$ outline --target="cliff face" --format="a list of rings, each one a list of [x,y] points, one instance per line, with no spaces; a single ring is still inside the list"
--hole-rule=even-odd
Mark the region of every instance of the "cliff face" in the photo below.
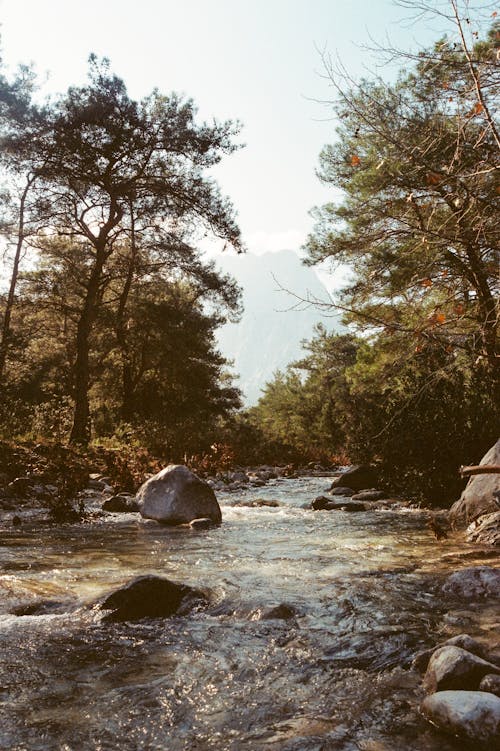
[[[313,269],[303,266],[295,252],[285,250],[258,256],[250,253],[239,256],[221,255],[217,262],[222,269],[236,278],[243,290],[244,313],[239,324],[227,324],[221,328],[218,338],[221,351],[228,358],[234,361],[233,371],[240,375],[238,384],[244,393],[246,405],[256,404],[266,382],[271,380],[276,370],[283,369],[291,362],[303,356],[301,342],[312,337],[315,324],[321,322],[330,330],[340,330],[339,316],[326,317],[324,312],[302,302],[298,298],[327,300],[329,295]]]

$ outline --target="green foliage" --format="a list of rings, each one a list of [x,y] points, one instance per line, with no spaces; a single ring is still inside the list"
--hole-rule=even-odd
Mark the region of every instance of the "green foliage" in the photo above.
[[[500,233],[498,218],[500,199],[498,176],[500,149],[495,122],[495,101],[500,91],[500,74],[496,60],[496,31],[477,44],[473,52],[475,70],[480,78],[481,102],[464,52],[450,41],[442,40],[431,50],[423,51],[413,70],[403,72],[396,84],[365,80],[352,89],[336,83],[339,99],[335,107],[340,123],[337,143],[322,150],[320,179],[343,190],[346,198],[338,205],[330,204],[316,210],[317,226],[307,245],[311,264],[327,258],[352,266],[355,280],[340,295],[339,305],[346,313],[346,320],[362,330],[405,334],[416,339],[415,344],[438,343],[486,360],[493,378],[498,379],[499,346],[498,329],[498,284]]]
[[[337,296],[336,306],[344,312],[344,322],[360,336],[332,337],[321,331],[308,346],[309,354],[268,385],[252,416],[266,437],[287,441],[294,448],[336,452],[343,446],[352,462],[376,462],[387,489],[441,505],[456,499],[461,489],[458,466],[478,460],[497,438],[500,414],[499,271],[500,146],[495,104],[500,88],[500,70],[497,63],[498,28],[497,24],[470,50],[446,39],[419,54],[412,69],[405,68],[394,85],[381,80],[341,81],[330,66],[326,71],[339,97],[333,108],[339,120],[337,143],[325,147],[320,157],[322,182],[343,191],[343,200],[315,210],[317,225],[307,244],[310,264],[327,259],[350,266],[352,279]]]
[[[0,302],[0,417],[4,435],[43,436],[85,444],[91,436],[112,436],[128,424],[136,439],[172,457],[207,448],[220,421],[239,405],[239,393],[228,380],[223,357],[216,351],[214,333],[227,317],[237,318],[240,311],[238,285],[203,258],[196,242],[203,230],[241,250],[240,234],[231,204],[206,171],[239,147],[234,142],[240,126],[230,122],[197,123],[195,104],[174,94],[165,97],[156,90],[139,102],[131,98],[123,81],[111,72],[109,62],[90,56],[89,82],[39,106],[31,98],[31,77],[10,83],[0,75],[0,126],[2,179],[12,195],[5,203],[4,232],[16,248],[8,294]],[[22,405],[20,421],[13,418],[8,407],[13,398]],[[28,254],[30,271],[20,275],[21,255]]]
[[[345,369],[355,362],[357,343],[351,336],[330,335],[319,325],[316,338],[305,344],[309,354],[301,360],[290,365],[284,373],[277,373],[273,381],[267,384],[257,406],[250,410],[250,419],[264,434],[267,440],[287,448],[288,454],[300,452],[303,460],[317,458],[327,459],[342,452],[346,439],[346,433],[343,414],[336,409],[336,403],[345,396]]]
[[[394,85],[378,80],[340,81],[331,67],[326,71],[339,96],[334,108],[340,122],[337,143],[325,147],[320,157],[322,181],[343,191],[343,201],[316,209],[317,225],[307,244],[310,264],[328,259],[350,266],[352,279],[339,294],[335,305],[344,312],[344,322],[361,336],[338,338],[321,333],[308,345],[309,355],[274,378],[252,415],[265,436],[288,441],[291,446],[334,452],[344,446],[352,462],[377,461],[386,488],[441,505],[457,498],[462,484],[458,477],[458,466],[476,461],[497,438],[500,413],[499,271],[500,145],[495,103],[500,89],[500,70],[497,63],[498,25],[483,39],[479,39],[472,50],[446,39],[421,52],[411,70],[407,65]]]

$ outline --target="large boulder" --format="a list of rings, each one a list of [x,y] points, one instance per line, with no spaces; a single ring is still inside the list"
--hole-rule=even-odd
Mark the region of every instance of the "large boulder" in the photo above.
[[[154,519],[162,523],[171,525],[188,524],[193,520],[202,518],[212,520],[215,524],[220,524],[222,520],[222,514],[214,492],[208,484],[199,478],[186,467],[182,465],[169,465],[144,483],[140,488],[137,494],[137,500],[141,515],[145,518]]]
[[[101,620],[108,622],[136,621],[146,618],[161,618],[171,616],[175,614],[183,615],[189,612],[194,608],[206,603],[207,599],[206,595],[200,590],[159,577],[147,575],[135,579],[109,595],[100,605],[101,610],[111,611]]]
[[[474,744],[473,748],[480,748],[489,749],[498,748],[497,744],[500,736],[500,698],[491,693],[479,691],[456,691],[450,690],[436,693],[425,698],[420,709],[425,717],[438,727],[452,734],[466,739]]]
[[[459,647],[450,645],[442,647],[434,652],[430,659],[424,679],[423,684],[426,693],[433,693],[437,691],[452,690],[472,690],[477,689],[482,679],[489,674],[495,675],[500,674],[500,668],[493,664]]]
[[[372,467],[365,465],[355,465],[347,470],[338,477],[333,480],[331,488],[333,489],[337,487],[348,487],[355,491],[359,491],[376,486],[377,482],[377,478],[376,471]]]
[[[467,634],[461,634],[450,638],[440,643],[429,649],[419,652],[414,658],[412,662],[412,667],[420,672],[425,672],[428,666],[431,657],[437,650],[445,646],[457,646],[483,659],[487,659],[487,653],[483,645],[478,642]]]
[[[466,526],[472,521],[482,515],[498,511],[498,503],[495,493],[500,493],[500,473],[495,474],[480,474],[472,476],[469,480],[459,500],[454,503],[450,510],[450,517],[455,526]],[[495,445],[489,450],[481,460],[480,465],[500,465],[500,438]]]

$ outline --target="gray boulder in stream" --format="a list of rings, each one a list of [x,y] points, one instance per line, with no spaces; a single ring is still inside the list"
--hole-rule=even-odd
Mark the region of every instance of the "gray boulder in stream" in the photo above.
[[[220,524],[222,520],[221,510],[212,488],[183,465],[169,465],[144,483],[136,494],[140,513],[144,518],[153,519],[165,524],[171,525],[188,524],[195,519],[209,519],[216,524]]]
[[[493,751],[500,737],[500,698],[491,693],[479,691],[444,690],[429,696],[423,701],[421,709],[425,717],[438,727],[445,731],[468,740],[474,744],[473,748],[482,748]]]
[[[136,621],[146,618],[162,618],[174,615],[185,615],[196,607],[206,603],[207,597],[203,592],[192,587],[174,582],[167,579],[150,575],[146,575],[135,579],[108,596],[100,605],[100,609],[110,611],[102,620],[108,622]]]

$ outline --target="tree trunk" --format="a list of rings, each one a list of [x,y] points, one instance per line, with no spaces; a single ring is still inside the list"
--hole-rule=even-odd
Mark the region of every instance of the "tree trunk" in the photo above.
[[[131,202],[130,207],[131,227],[130,260],[124,285],[121,293],[117,312],[115,332],[121,355],[122,379],[122,400],[120,414],[123,421],[129,424],[132,420],[134,415],[134,385],[132,359],[129,344],[127,339],[125,315],[129,295],[132,285],[136,267],[137,251],[135,239],[135,222],[133,206]]]
[[[25,207],[27,196],[35,177],[28,177],[26,185],[21,196],[19,212],[19,220],[17,241],[13,264],[11,277],[2,326],[0,345],[0,385],[3,381],[11,329],[11,320],[15,297],[15,293],[19,272],[20,261],[22,249],[25,237]]]
[[[76,355],[74,367],[74,407],[73,424],[70,439],[70,443],[87,445],[90,439],[91,432],[90,425],[90,408],[88,395],[90,379],[89,359],[90,337],[95,316],[100,284],[105,257],[104,249],[97,251],[94,266],[86,288],[87,290],[83,308],[77,326],[76,349]]]

